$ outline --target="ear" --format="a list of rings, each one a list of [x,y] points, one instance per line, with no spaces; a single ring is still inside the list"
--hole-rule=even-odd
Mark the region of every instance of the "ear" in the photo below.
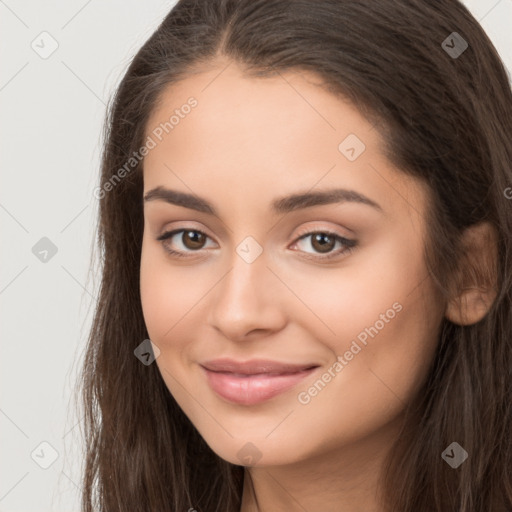
[[[462,244],[463,254],[452,284],[452,295],[447,304],[445,314],[446,318],[455,324],[464,325],[471,325],[480,321],[488,312],[497,295],[497,264],[498,260],[497,243],[498,238],[496,230],[493,225],[487,222],[481,222],[466,229],[462,235]]]

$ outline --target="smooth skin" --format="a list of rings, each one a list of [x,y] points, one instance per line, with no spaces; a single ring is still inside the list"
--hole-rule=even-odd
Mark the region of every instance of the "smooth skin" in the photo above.
[[[285,72],[270,78],[248,78],[235,62],[220,60],[166,89],[146,128],[147,135],[192,96],[199,102],[147,155],[144,162],[144,195],[158,186],[202,197],[214,206],[217,216],[156,199],[144,201],[144,230],[140,280],[143,312],[149,336],[161,352],[156,362],[169,391],[214,452],[232,464],[245,465],[241,457],[252,454],[254,463],[245,472],[242,512],[269,511],[380,512],[378,485],[383,460],[400,428],[404,408],[425,379],[437,342],[438,328],[445,313],[461,321],[436,294],[424,260],[425,216],[428,206],[428,189],[392,166],[383,156],[381,136],[356,108],[318,86],[320,79],[311,73]],[[262,357],[283,362],[319,364],[320,368],[294,388],[260,404],[249,406],[232,404],[211,391],[199,363],[222,356],[241,361]],[[312,206],[285,213],[274,214],[270,204],[285,195],[336,188],[350,189],[376,202],[381,209],[353,201]],[[344,355],[358,335],[378,321],[397,302],[402,308],[306,405],[298,400],[299,393],[307,390]],[[352,133],[365,144],[365,150],[352,162],[338,147]],[[357,243],[351,250],[329,238],[324,246],[314,241],[315,234],[328,231]],[[248,236],[255,240],[244,250],[263,250],[250,264],[236,250]],[[472,323],[486,312],[466,312],[465,322]],[[157,240],[164,232],[185,230],[164,241]],[[185,254],[182,259],[167,253],[167,247]],[[337,253],[333,258],[322,261],[322,256]]]

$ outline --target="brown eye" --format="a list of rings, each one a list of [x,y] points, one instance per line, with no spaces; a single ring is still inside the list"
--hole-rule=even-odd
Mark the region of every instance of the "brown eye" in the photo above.
[[[326,260],[326,259],[349,254],[357,245],[357,241],[348,239],[332,232],[324,231],[314,231],[302,235],[295,243],[304,254],[304,257],[308,259]],[[313,249],[313,252],[305,249]],[[338,244],[339,248],[334,250]],[[309,239],[309,243],[305,242]]]
[[[335,237],[329,234],[325,233],[314,233],[311,239],[311,243],[312,247],[319,252],[322,253],[328,252],[334,248],[336,241]]]
[[[182,234],[181,240],[184,246],[190,249],[200,249],[204,244],[206,240],[206,236],[202,232],[196,231],[183,231],[183,236]]]
[[[156,239],[161,242],[165,250],[174,256],[183,257],[191,256],[193,252],[200,252],[204,247],[209,238],[206,234],[198,230],[186,229],[179,229],[168,232],[162,234],[162,235]]]

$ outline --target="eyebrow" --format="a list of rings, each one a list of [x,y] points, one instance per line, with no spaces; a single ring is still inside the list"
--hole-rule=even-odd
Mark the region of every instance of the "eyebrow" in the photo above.
[[[381,212],[383,211],[382,207],[377,203],[369,198],[355,191],[341,188],[313,192],[309,191],[301,192],[275,199],[272,203],[272,211],[277,214],[286,213],[310,207],[329,204],[349,202],[358,203],[372,207]],[[159,186],[147,192],[144,197],[145,202],[157,200],[161,200],[171,204],[195,210],[199,212],[219,216],[214,206],[205,199],[195,195],[174,190],[169,189]]]

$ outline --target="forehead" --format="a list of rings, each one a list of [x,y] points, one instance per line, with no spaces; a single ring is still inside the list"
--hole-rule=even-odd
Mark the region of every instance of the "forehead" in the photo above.
[[[166,87],[160,95],[159,101],[146,126],[147,135],[160,124],[168,121],[173,113],[185,107],[191,96],[197,101],[197,106],[193,108],[189,115],[182,116],[172,129],[175,134],[181,131],[184,135],[191,123],[196,135],[210,138],[221,133],[238,129],[255,136],[263,143],[274,139],[277,132],[292,142],[303,136],[312,137],[314,131],[318,132],[318,138],[327,136],[326,144],[337,140],[347,128],[354,129],[362,138],[373,126],[362,117],[361,113],[349,103],[325,90],[319,77],[311,72],[294,70],[279,72],[269,77],[255,77],[246,75],[236,64],[231,62],[195,72],[183,79]],[[374,133],[373,142],[380,143]],[[211,132],[212,124],[217,128]],[[192,120],[184,122],[188,116]]]
[[[257,200],[258,204],[297,190],[312,188],[343,187],[360,191],[382,205],[406,196],[404,207],[420,200],[416,182],[392,166],[383,155],[383,141],[376,129],[352,104],[320,87],[321,79],[312,73],[293,71],[280,73],[271,77],[249,77],[234,63],[224,64],[195,73],[165,89],[146,126],[146,137],[154,138],[155,146],[144,159],[145,191],[158,186],[166,186],[204,196],[214,194],[246,206]]]

